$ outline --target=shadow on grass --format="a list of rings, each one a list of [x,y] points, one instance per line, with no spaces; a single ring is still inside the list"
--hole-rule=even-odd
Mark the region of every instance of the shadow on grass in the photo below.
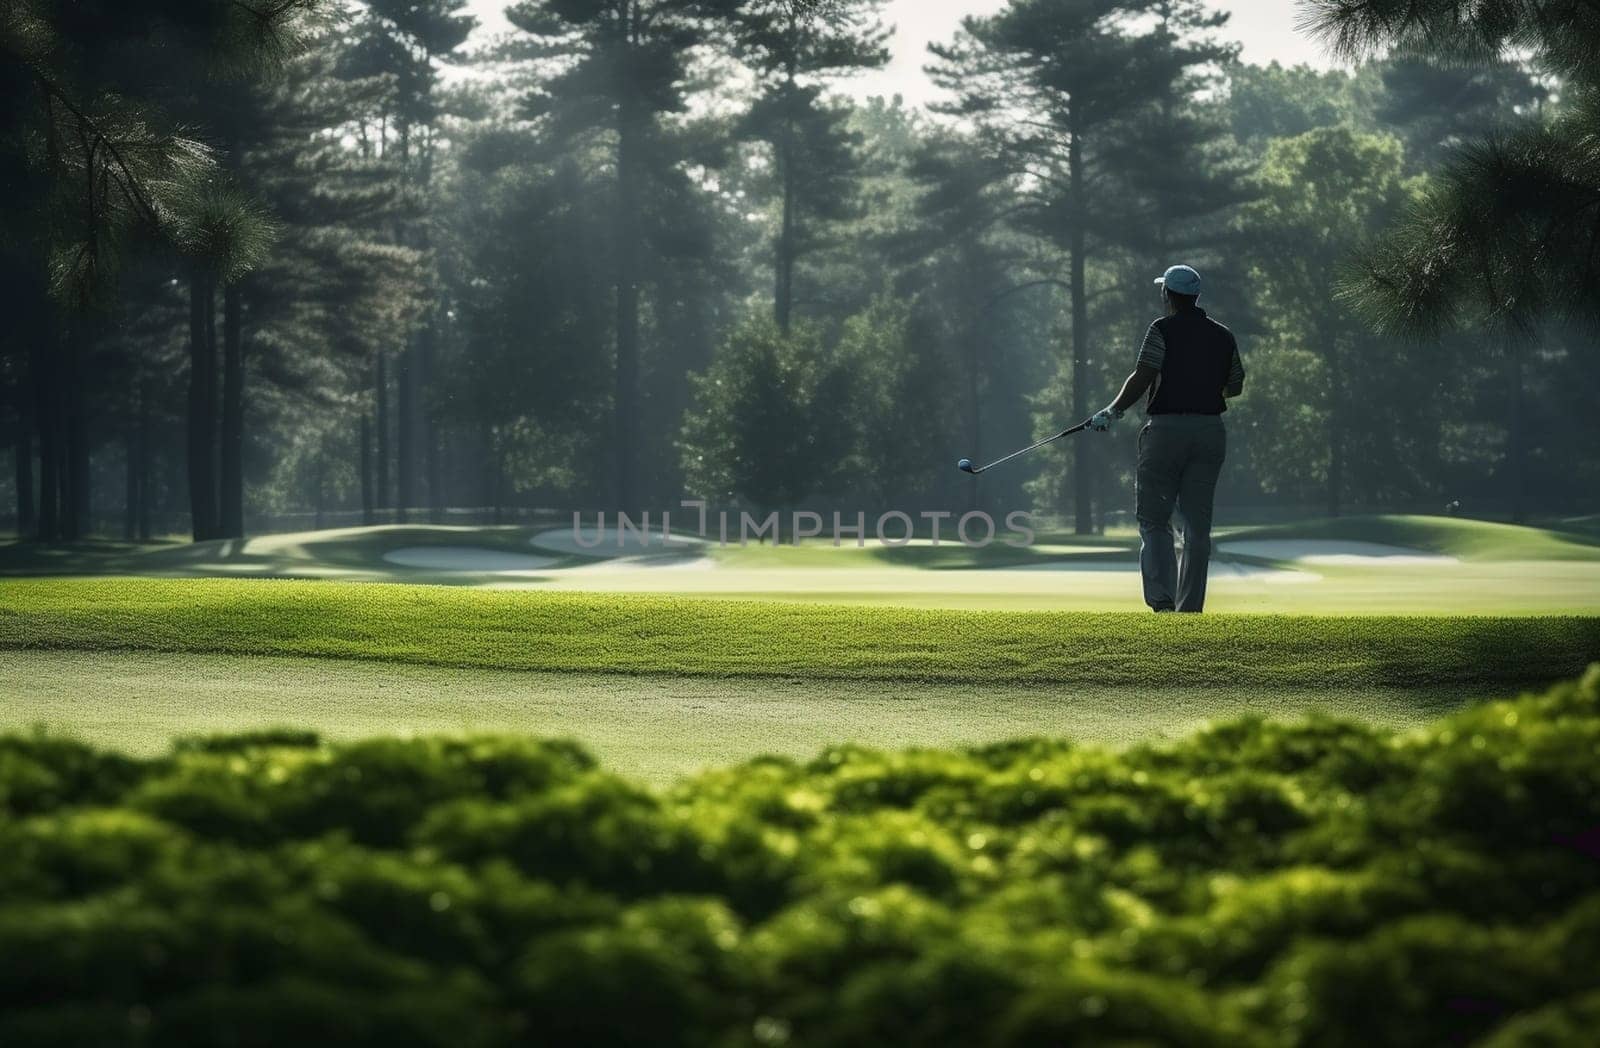
[[[529,554],[533,527],[451,527],[396,525],[368,528],[189,543],[176,540],[141,542],[90,540],[68,543],[45,543],[17,540],[0,542],[0,577],[107,576],[334,579],[458,586],[485,586],[501,581],[500,573],[412,568],[385,562],[386,553],[403,548],[463,546],[522,555]],[[594,563],[596,558],[554,555],[553,570]],[[518,583],[549,582],[550,576],[518,573],[514,577]]]

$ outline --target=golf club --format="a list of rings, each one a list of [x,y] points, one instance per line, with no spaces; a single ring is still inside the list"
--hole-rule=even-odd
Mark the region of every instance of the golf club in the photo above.
[[[1087,430],[1091,422],[1086,421],[997,460],[980,467],[974,467],[971,460],[963,458],[958,462],[958,469],[973,475],[977,475],[1013,459],[1038,449],[1065,437]]]

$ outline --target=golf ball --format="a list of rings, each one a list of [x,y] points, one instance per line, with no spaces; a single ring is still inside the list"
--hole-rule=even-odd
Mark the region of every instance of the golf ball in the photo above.
[[[958,468],[963,471],[970,471],[972,464],[970,459],[963,458],[958,463]]]

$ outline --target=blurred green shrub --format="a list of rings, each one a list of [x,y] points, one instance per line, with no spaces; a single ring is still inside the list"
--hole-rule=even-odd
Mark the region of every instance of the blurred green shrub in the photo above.
[[[0,1044],[683,1045],[1320,1045],[1593,1043],[1600,1010],[1600,667],[1549,694],[1478,706],[1408,737],[1331,721],[1226,723],[1171,746],[1112,753],[1039,738],[958,751],[882,752],[839,746],[806,763],[768,757],[650,792],[603,772],[574,744],[515,738],[421,739],[329,744],[295,731],[182,740],[163,758],[139,761],[48,736],[0,737]]]

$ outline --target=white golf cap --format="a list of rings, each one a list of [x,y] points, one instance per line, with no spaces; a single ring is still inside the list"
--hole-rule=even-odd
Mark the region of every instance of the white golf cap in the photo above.
[[[1199,273],[1188,265],[1176,265],[1167,269],[1161,277],[1156,278],[1154,282],[1177,294],[1194,296],[1200,294],[1201,280]]]

